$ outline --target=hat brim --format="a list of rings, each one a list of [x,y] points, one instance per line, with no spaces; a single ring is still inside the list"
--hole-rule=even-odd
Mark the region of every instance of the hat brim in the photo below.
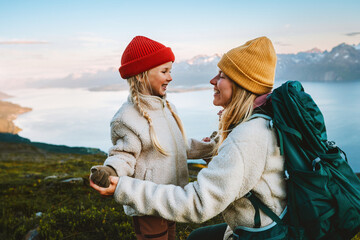
[[[158,51],[135,60],[127,63],[121,66],[119,69],[120,74],[123,79],[126,79],[146,71],[163,64],[169,62],[173,62],[175,61],[175,57],[171,49],[172,48],[167,47],[163,48]]]

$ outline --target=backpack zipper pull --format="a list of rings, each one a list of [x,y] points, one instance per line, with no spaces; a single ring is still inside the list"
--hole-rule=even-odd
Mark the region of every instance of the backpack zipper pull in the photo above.
[[[318,157],[312,161],[313,171],[316,171],[316,165],[322,160]]]

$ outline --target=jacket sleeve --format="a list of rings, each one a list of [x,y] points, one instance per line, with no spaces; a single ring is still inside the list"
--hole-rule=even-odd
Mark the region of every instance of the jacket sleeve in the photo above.
[[[114,168],[118,176],[132,176],[134,173],[134,171],[136,160],[139,156],[142,148],[142,145],[139,137],[129,128],[121,122],[111,122],[111,138],[113,145],[109,151],[108,157],[103,164],[110,166]]]
[[[215,148],[216,144],[214,140],[212,140],[209,142],[200,141],[195,139],[190,138],[188,141],[187,158],[190,159],[199,159],[212,157],[214,148]]]
[[[264,169],[266,156],[266,150],[261,151],[255,149],[245,156],[243,152],[255,147],[266,148],[264,144],[256,144],[245,141],[235,141],[229,136],[219,148],[219,154],[213,158],[208,167],[201,170],[198,175],[197,181],[187,184],[184,188],[172,185],[158,185],[154,183],[126,177],[120,177],[114,196],[115,199],[118,203],[128,205],[135,209],[140,213],[146,215],[158,215],[166,219],[181,222],[203,222],[217,215],[223,211],[233,202],[243,196],[256,185],[260,178]],[[246,162],[251,162],[258,159],[258,163],[252,164],[248,169]]]

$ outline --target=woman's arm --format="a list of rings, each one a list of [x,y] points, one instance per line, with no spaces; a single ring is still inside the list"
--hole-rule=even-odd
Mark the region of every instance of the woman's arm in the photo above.
[[[215,216],[220,213],[232,202],[238,197],[244,169],[242,158],[237,149],[231,141],[224,141],[229,143],[220,147],[219,155],[214,158],[207,168],[200,171],[196,182],[189,183],[183,188],[179,186],[171,185],[163,185],[128,177],[111,177],[111,185],[107,188],[102,188],[91,182],[90,185],[101,194],[106,196],[114,194],[114,198],[118,203],[132,207],[141,214],[148,215],[157,215],[169,220],[180,222],[203,222]]]
[[[146,215],[158,215],[167,219],[179,222],[203,222],[217,215],[223,211],[234,201],[242,197],[252,189],[258,182],[264,170],[266,159],[267,140],[262,138],[265,136],[257,136],[256,132],[251,130],[243,132],[234,132],[225,140],[220,148],[218,153],[209,164],[208,167],[201,170],[198,175],[197,181],[187,184],[184,188],[172,185],[158,185],[154,183],[126,177],[121,177],[118,182],[115,192],[114,197],[116,201],[122,204],[130,206],[140,213]],[[250,137],[240,138],[241,134],[251,135]]]
[[[224,154],[220,154],[214,158],[207,168],[202,169],[198,175],[197,181],[189,183],[183,188],[179,186],[171,185],[159,185],[152,182],[135,179],[127,177],[121,177],[118,182],[114,196],[115,200],[121,204],[128,205],[140,213],[146,215],[158,215],[166,219],[181,222],[203,222],[219,214],[232,202],[237,198],[241,184],[244,169],[242,160],[233,144],[227,144],[222,147],[223,153],[228,151],[227,158]]]

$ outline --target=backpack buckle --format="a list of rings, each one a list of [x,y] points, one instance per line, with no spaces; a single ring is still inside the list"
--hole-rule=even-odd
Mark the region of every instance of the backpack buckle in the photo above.
[[[289,174],[287,170],[285,170],[284,173],[284,179],[287,180],[289,179]]]
[[[335,142],[333,141],[326,141],[326,144],[328,148],[336,148],[337,146]]]
[[[322,160],[318,157],[312,161],[313,172],[314,171],[316,171],[316,165]]]
[[[252,192],[250,191],[246,194],[244,194],[246,195],[243,197],[248,198],[252,195]]]
[[[273,121],[272,118],[269,122],[269,125],[270,129],[273,129],[274,127]]]

